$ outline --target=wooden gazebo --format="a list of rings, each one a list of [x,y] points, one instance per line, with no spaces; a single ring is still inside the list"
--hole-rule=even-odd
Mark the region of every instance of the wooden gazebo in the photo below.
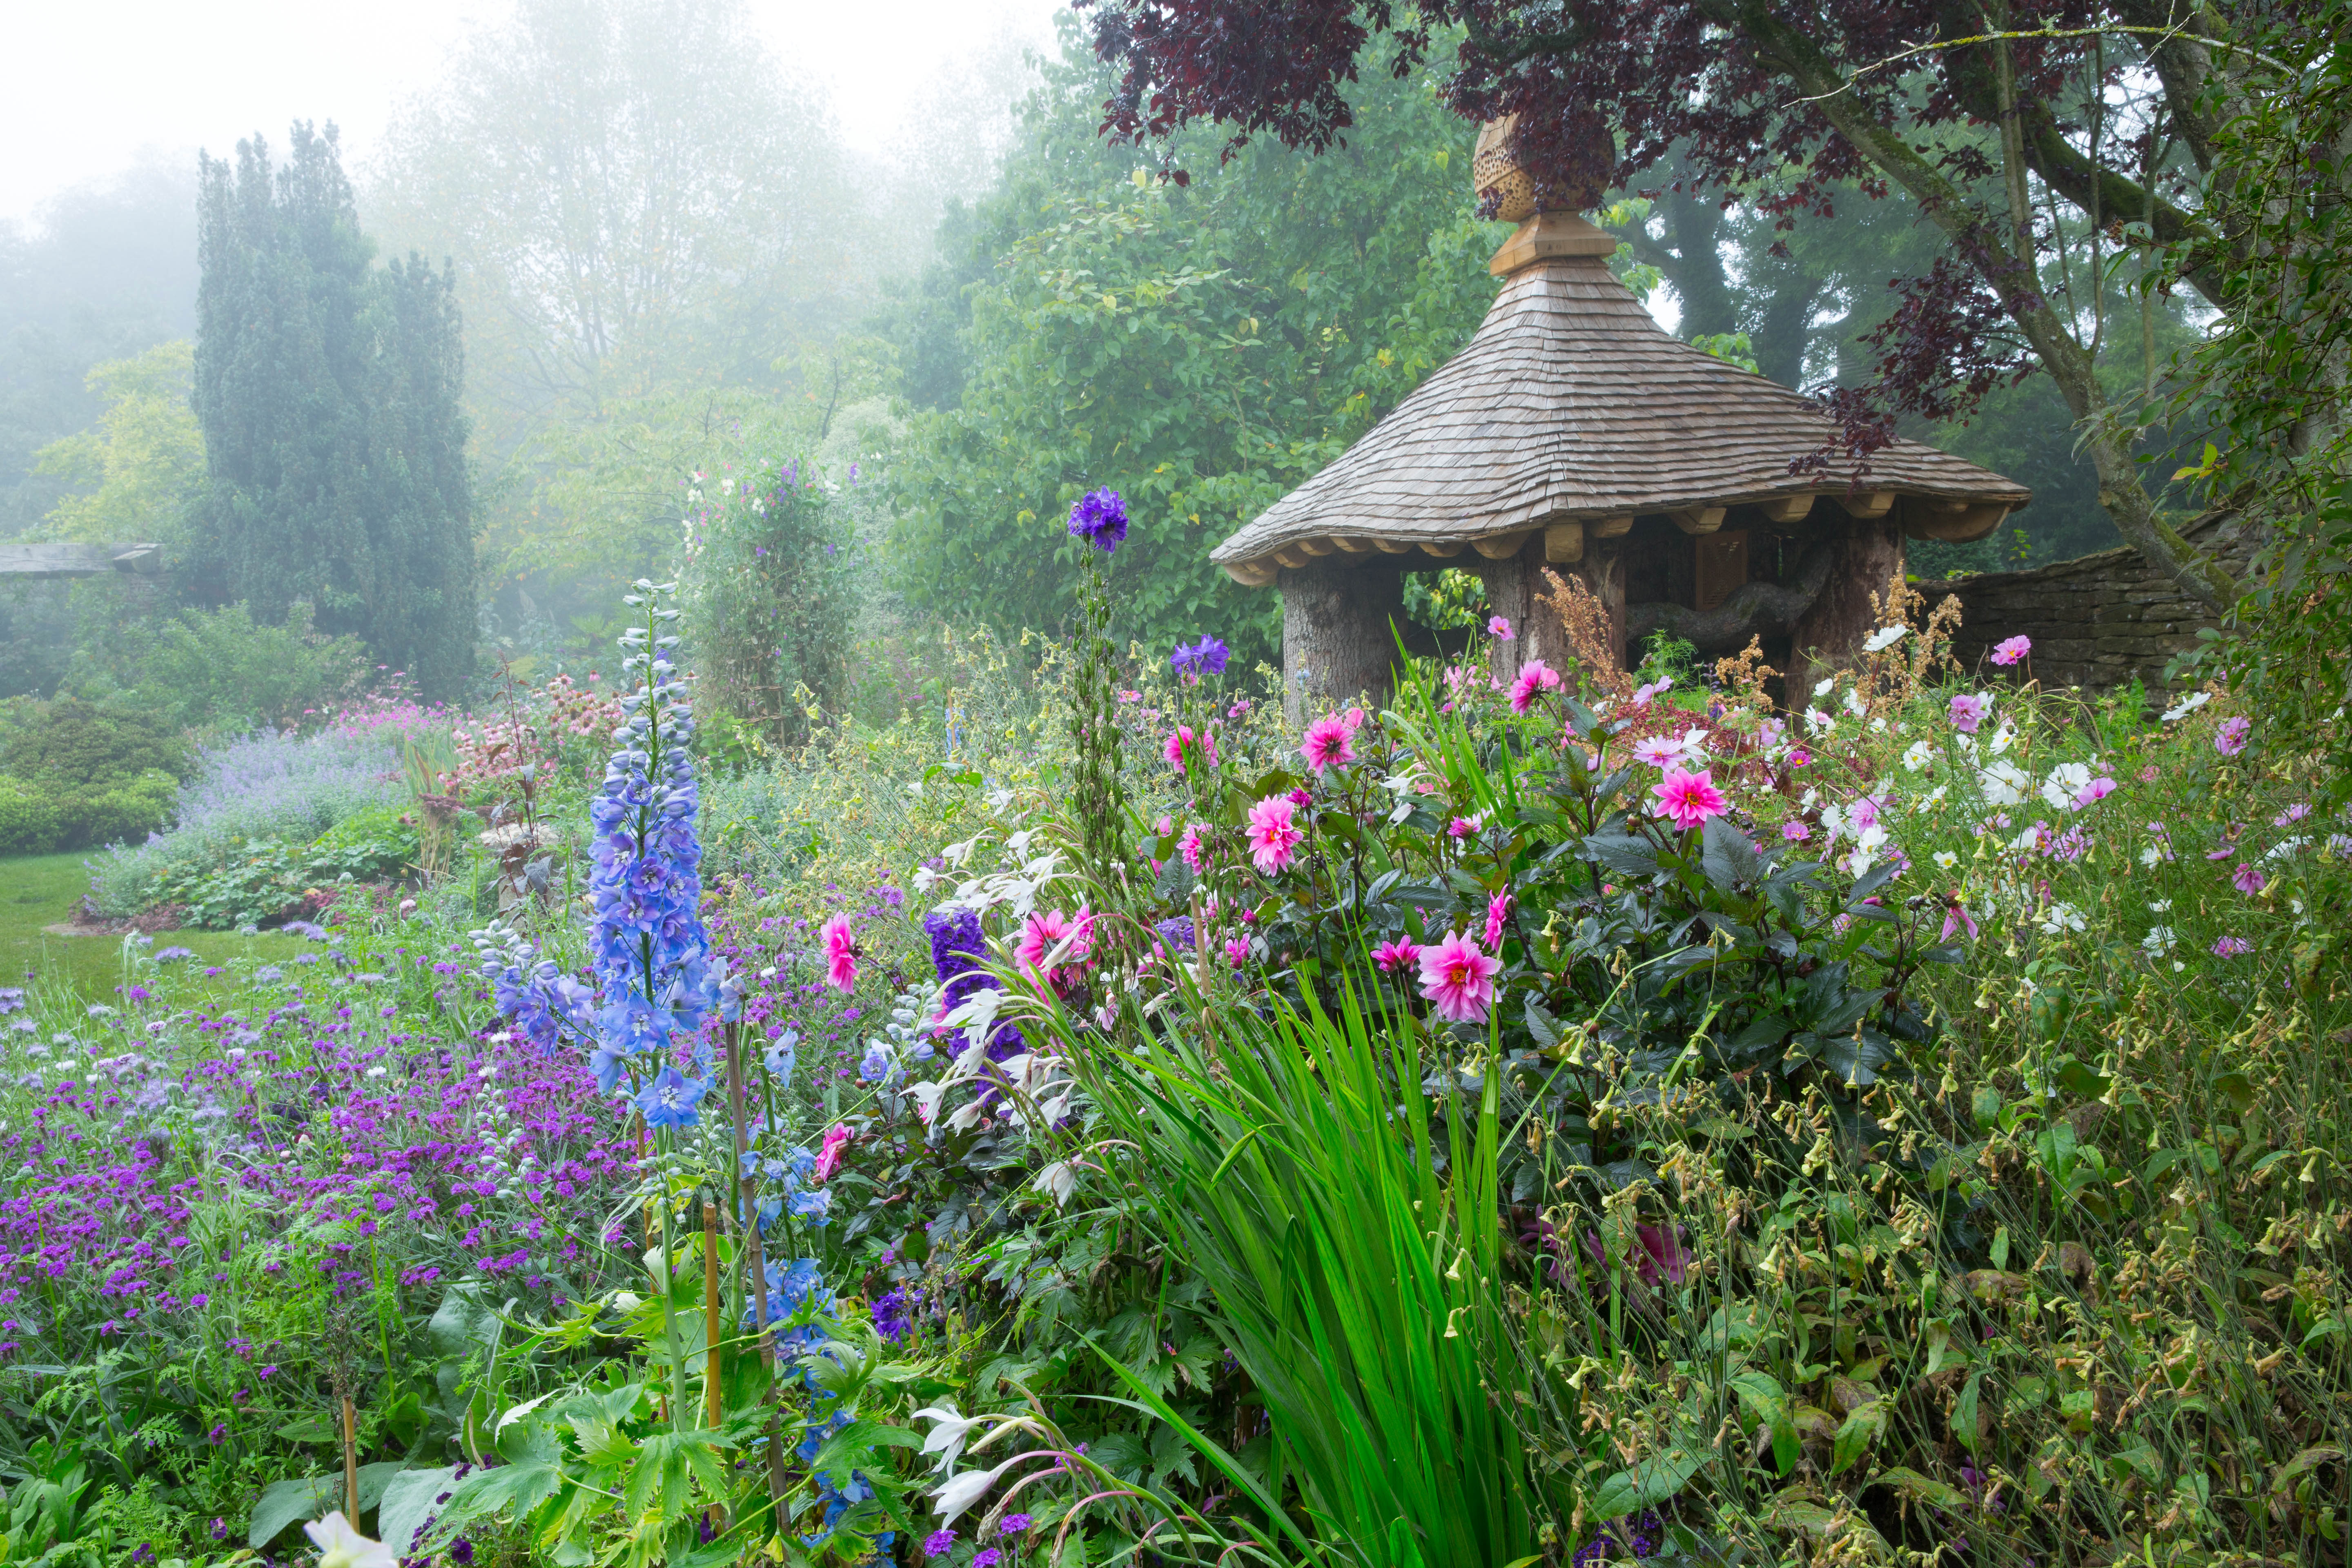
[[[1772,661],[1801,679],[1808,655],[1834,661],[1871,630],[1870,597],[1903,569],[1905,536],[1961,541],[1982,538],[2032,494],[2011,480],[1918,442],[1898,439],[1858,465],[1841,455],[1838,426],[1812,400],[1671,337],[1603,265],[1616,240],[1573,214],[1526,216],[1489,268],[1507,280],[1473,341],[1329,466],[1215,548],[1211,558],[1244,585],[1279,585],[1285,605],[1284,660],[1290,702],[1387,690],[1406,572],[1455,564],[1482,576],[1491,605],[1524,633],[1497,651],[1504,674],[1528,656],[1559,664],[1559,629],[1532,615],[1544,567],[1579,576],[1612,614],[1616,657],[1661,626],[1711,652],[1735,651],[1759,635]]]

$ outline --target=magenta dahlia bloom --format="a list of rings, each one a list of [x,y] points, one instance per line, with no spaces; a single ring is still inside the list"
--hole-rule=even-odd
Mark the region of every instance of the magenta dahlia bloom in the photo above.
[[[1712,781],[1710,769],[1689,772],[1671,768],[1652,790],[1658,802],[1657,814],[1672,820],[1678,828],[1688,829],[1726,810],[1727,798]]]
[[[1562,684],[1560,676],[1539,660],[1530,660],[1522,667],[1510,689],[1509,700],[1514,713],[1525,714],[1539,692],[1559,689]]]
[[[1295,823],[1296,805],[1286,795],[1266,797],[1252,805],[1247,814],[1247,836],[1254,863],[1262,874],[1276,875],[1290,864],[1305,834]]]
[[[1482,952],[1478,943],[1466,933],[1452,932],[1437,944],[1423,949],[1419,955],[1421,991],[1444,1020],[1455,1022],[1477,1022],[1485,1019],[1496,997],[1494,977],[1502,968],[1500,961]]]
[[[1313,721],[1307,726],[1299,749],[1302,756],[1310,767],[1321,772],[1352,763],[1356,757],[1352,742],[1352,729],[1340,715],[1331,714]]]
[[[820,942],[826,967],[826,982],[836,989],[847,993],[854,989],[857,971],[858,951],[847,914],[835,914],[825,921],[820,929]]]
[[[1397,939],[1379,944],[1374,950],[1372,957],[1377,968],[1384,973],[1393,973],[1406,969],[1416,963],[1423,950],[1408,939]]]

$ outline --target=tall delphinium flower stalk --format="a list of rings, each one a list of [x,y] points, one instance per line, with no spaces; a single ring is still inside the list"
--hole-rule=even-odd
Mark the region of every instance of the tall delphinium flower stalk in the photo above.
[[[1076,658],[1072,676],[1071,734],[1075,752],[1073,805],[1086,859],[1108,889],[1115,887],[1126,855],[1126,806],[1117,711],[1117,675],[1109,636],[1109,603],[1106,579],[1108,560],[1128,535],[1129,519],[1118,493],[1106,489],[1089,492],[1072,507],[1067,531],[1089,547],[1082,552]]]
[[[590,947],[598,982],[596,1041],[591,1058],[601,1089],[614,1093],[624,1078],[658,1149],[653,1195],[659,1223],[661,1269],[656,1283],[670,1364],[672,1420],[682,1427],[691,1421],[681,1345],[670,1299],[674,1256],[667,1167],[678,1129],[694,1125],[711,1076],[698,1047],[691,1076],[668,1058],[678,1036],[698,1037],[724,977],[712,963],[698,910],[700,847],[697,835],[697,784],[689,751],[693,720],[670,655],[678,639],[665,629],[678,613],[660,601],[673,587],[640,580],[624,602],[643,611],[645,620],[621,636],[624,672],[638,672],[638,685],[622,702],[627,717],[614,734],[616,746],[590,813],[594,837]]]

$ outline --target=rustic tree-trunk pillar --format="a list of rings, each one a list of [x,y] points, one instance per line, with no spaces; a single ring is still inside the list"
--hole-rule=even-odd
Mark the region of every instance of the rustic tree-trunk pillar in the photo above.
[[[1303,723],[1327,707],[1365,696],[1384,703],[1391,693],[1397,644],[1391,622],[1405,623],[1402,575],[1394,570],[1358,566],[1334,556],[1280,572],[1279,583],[1284,603],[1283,663],[1285,711],[1293,723]]]
[[[1509,642],[1495,642],[1480,630],[1479,637],[1490,643],[1492,677],[1507,685],[1515,679],[1521,662],[1546,656],[1535,646],[1535,595],[1544,546],[1539,531],[1532,542],[1517,555],[1499,560],[1475,559],[1474,571],[1481,578],[1491,614],[1508,620],[1514,635]]]
[[[1905,560],[1904,535],[1899,519],[1892,514],[1881,519],[1850,519],[1844,540],[1823,588],[1794,628],[1787,686],[1790,707],[1802,708],[1813,685],[1831,669],[1845,662],[1877,626],[1871,598],[1886,595],[1890,582],[1902,574]]]

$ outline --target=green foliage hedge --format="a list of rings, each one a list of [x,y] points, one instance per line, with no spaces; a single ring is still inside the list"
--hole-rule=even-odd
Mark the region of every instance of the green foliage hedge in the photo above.
[[[36,853],[142,837],[164,822],[194,756],[179,729],[150,711],[117,703],[90,703],[68,698],[47,703],[20,702],[0,725],[0,853]]]

